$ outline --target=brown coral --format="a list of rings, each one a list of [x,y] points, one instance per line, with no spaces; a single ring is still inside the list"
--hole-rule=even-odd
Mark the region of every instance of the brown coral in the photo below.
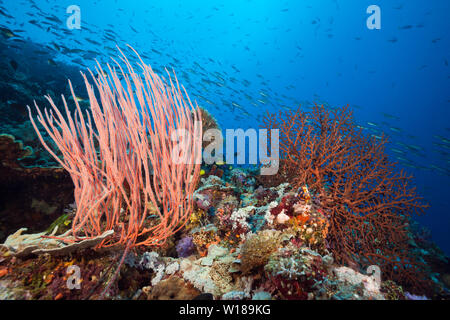
[[[270,255],[278,249],[281,245],[281,234],[279,231],[271,230],[264,230],[254,234],[250,235],[246,240],[243,245],[241,249],[241,271],[245,274],[249,272],[255,268],[265,265],[269,259]]]
[[[147,294],[148,300],[191,300],[200,294],[201,292],[185,281],[179,277],[175,276],[172,276],[167,279],[161,281],[150,289]],[[142,290],[145,292],[148,290]]]
[[[221,130],[219,125],[217,121],[207,109],[200,107],[199,108],[201,112],[202,126],[202,131],[205,132],[208,130],[213,129]],[[203,141],[202,145],[203,150],[209,143],[208,141]]]

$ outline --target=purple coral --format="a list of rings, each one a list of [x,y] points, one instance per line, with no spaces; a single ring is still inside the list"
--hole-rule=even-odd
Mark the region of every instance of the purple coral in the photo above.
[[[195,246],[193,242],[193,238],[190,236],[186,236],[180,240],[176,246],[176,250],[179,257],[184,258],[189,256],[193,254],[195,250]]]
[[[404,292],[406,293],[404,294],[408,301],[409,300],[430,300],[424,295],[425,296],[420,296],[412,294],[408,292]]]

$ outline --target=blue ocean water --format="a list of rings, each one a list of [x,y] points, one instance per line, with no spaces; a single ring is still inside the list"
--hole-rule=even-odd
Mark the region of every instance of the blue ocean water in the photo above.
[[[431,229],[433,238],[446,252],[450,253],[449,191],[450,187],[450,80],[449,65],[450,41],[448,37],[450,2],[446,0],[375,1],[329,0],[288,1],[237,0],[225,1],[122,1],[102,1],[80,0],[76,3],[81,13],[81,28],[70,30],[65,23],[71,14],[65,11],[73,1],[22,1],[2,0],[1,4],[0,25],[14,32],[14,37],[5,36],[9,44],[31,42],[55,54],[50,63],[72,65],[81,70],[94,65],[97,58],[102,64],[118,54],[115,46],[132,45],[157,72],[163,73],[165,68],[173,69],[191,97],[215,116],[222,128],[259,128],[264,113],[296,108],[300,104],[308,106],[315,102],[333,106],[350,105],[360,126],[374,135],[387,134],[390,139],[388,151],[399,167],[414,175],[418,191],[431,205],[425,216],[418,218],[420,222]],[[381,11],[381,29],[369,29],[366,22],[370,15],[366,11],[370,5],[377,5]],[[29,68],[43,66],[43,74],[49,62],[36,56],[17,56],[16,61],[34,61]]]

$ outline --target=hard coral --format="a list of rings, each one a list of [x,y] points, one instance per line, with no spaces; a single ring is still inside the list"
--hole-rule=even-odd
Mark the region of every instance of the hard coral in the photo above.
[[[195,251],[195,246],[193,242],[193,238],[190,236],[186,236],[179,241],[176,247],[176,249],[178,256],[183,258],[192,255]]]
[[[192,230],[191,232],[194,244],[198,252],[202,256],[206,256],[207,252],[210,245],[218,243],[220,239],[217,235],[217,229],[211,225],[207,225],[207,226]]]
[[[11,284],[15,284],[18,290],[22,291],[24,296],[15,298],[40,300],[45,299],[69,299],[92,299],[101,292],[103,283],[102,278],[108,274],[110,270],[109,266],[114,262],[113,256],[102,254],[89,249],[62,256],[52,256],[48,254],[42,254],[34,259],[19,259],[14,257],[5,261],[10,271],[5,280]],[[73,265],[79,267],[81,271],[80,276],[80,289],[71,290],[69,286],[67,285],[71,275],[68,268]]]
[[[270,255],[274,252],[281,246],[282,240],[281,234],[279,231],[269,230],[264,230],[255,234],[251,234],[246,240],[243,245],[241,249],[241,271],[245,274],[249,272],[253,269],[257,267],[264,266],[269,259]]]
[[[298,249],[292,246],[286,246],[271,255],[269,260],[264,269],[268,275],[270,281],[275,288],[273,292],[277,297],[285,299],[305,300],[312,297],[317,294],[316,288],[327,275],[327,271],[330,263],[329,256],[322,256],[315,252],[305,247]]]
[[[22,141],[16,140],[14,136],[7,134],[0,134],[0,145],[1,165],[5,166],[18,168],[19,166],[18,159],[24,158],[30,156],[34,151],[29,147],[24,147]]]
[[[54,220],[60,216],[65,206],[69,203],[73,202],[73,185],[68,174],[61,168],[57,168],[27,167],[23,166],[20,160],[29,156],[32,152],[31,148],[25,147],[20,140],[16,140],[14,136],[5,134],[0,134],[0,202],[2,205],[0,209],[0,241],[3,241],[7,235],[12,233],[23,227],[28,227],[32,232],[43,231]]]
[[[204,108],[200,107],[199,108],[201,113],[202,127],[202,131],[205,132],[212,129],[215,130],[221,130],[219,125],[216,119],[212,116],[210,112]],[[203,141],[202,144],[202,149],[206,148],[209,144],[209,142],[207,141]]]
[[[340,263],[359,264],[363,267],[370,265],[380,265],[384,276],[416,290],[426,290],[428,286],[423,266],[412,255],[408,247],[409,234],[408,225],[409,217],[414,213],[421,213],[426,207],[410,185],[412,179],[402,171],[397,173],[394,164],[389,161],[385,152],[386,138],[377,139],[365,135],[354,123],[351,112],[348,107],[330,110],[316,104],[310,112],[303,112],[300,106],[296,111],[268,115],[263,119],[265,129],[280,129],[280,172],[297,188],[306,185],[315,196],[329,219],[329,226],[327,240],[336,260]]]
[[[181,278],[176,276],[172,276],[167,279],[161,281],[150,289],[150,287],[148,291],[145,287],[143,292],[147,293],[147,300],[191,300],[200,294],[200,291],[196,289],[190,284],[186,282]]]

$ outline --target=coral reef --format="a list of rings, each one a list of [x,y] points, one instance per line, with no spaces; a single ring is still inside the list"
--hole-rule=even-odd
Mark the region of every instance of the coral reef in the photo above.
[[[424,291],[415,294],[382,274],[380,278],[357,266],[348,267],[339,262],[328,244],[329,219],[314,194],[306,185],[294,190],[288,183],[269,188],[259,185],[251,192],[247,192],[252,186],[234,178],[244,173],[248,178],[255,174],[253,170],[227,169],[221,179],[212,175],[202,179],[197,189],[193,212],[203,212],[170,239],[165,247],[154,247],[150,252],[144,247],[135,248],[128,252],[116,280],[114,270],[123,254],[123,250],[110,248],[95,249],[95,243],[91,241],[87,247],[67,246],[50,237],[43,239],[51,232],[21,236],[20,232],[10,237],[3,247],[0,258],[0,297],[12,299],[95,299],[99,298],[122,299],[190,299],[261,300],[284,299],[291,300],[354,300],[383,299],[395,300],[437,298],[448,298],[448,288],[444,282],[447,259],[430,241],[424,232],[411,226],[417,232],[410,235],[415,247],[415,254],[431,268],[440,271],[427,275],[434,280],[432,295]],[[82,276],[86,286],[76,292],[68,290],[61,283],[70,276],[66,274],[69,264],[87,268],[87,274]],[[23,249],[37,244],[43,248],[31,254],[21,255],[19,247],[11,243],[19,243]],[[68,216],[63,214],[51,227],[64,226]],[[44,250],[47,244],[62,246],[57,252]],[[209,195],[210,207],[199,198]],[[277,219],[282,213],[286,216],[285,220]]]
[[[385,153],[386,138],[378,139],[365,135],[354,123],[351,110],[347,107],[330,110],[316,103],[311,112],[304,112],[300,106],[298,110],[275,114],[268,114],[264,119],[264,128],[280,130],[280,170],[297,189],[306,185],[314,195],[328,221],[326,242],[337,262],[349,265],[358,265],[364,268],[370,265],[380,266],[386,278],[397,281],[413,290],[426,290],[430,283],[425,267],[413,254],[409,245],[409,218],[415,213],[422,213],[426,207],[411,185],[411,178],[402,172],[395,174],[394,164],[389,161]]]
[[[294,173],[272,183],[259,179],[258,168],[235,167],[216,164],[202,165],[192,198],[192,210],[184,226],[166,238],[165,243],[159,246],[137,246],[132,248],[100,246],[121,228],[96,237],[74,239],[70,232],[77,208],[72,199],[61,201],[60,207],[44,198],[35,197],[28,206],[54,216],[37,233],[25,234],[22,228],[13,229],[0,250],[0,299],[110,299],[169,300],[173,299],[270,300],[274,299],[293,300],[365,300],[446,299],[450,297],[448,288],[449,270],[448,259],[431,240],[428,233],[411,220],[399,215],[408,194],[407,189],[402,189],[400,194],[392,193],[400,207],[392,211],[381,210],[371,214],[353,210],[354,195],[348,196],[331,181],[319,183],[315,176],[299,181]],[[396,264],[378,264],[379,260],[369,260],[371,253],[365,246],[369,238],[375,242],[368,249],[378,249],[379,254],[402,253],[396,242],[407,238],[408,258],[413,258],[424,266],[419,273],[409,272],[406,280],[428,279],[428,287],[420,286],[412,288],[404,278],[393,276],[389,268],[397,269]],[[4,161],[9,167],[19,171],[35,169],[25,167],[16,160],[29,153],[22,145],[7,135],[2,141],[15,153]],[[69,290],[67,283],[74,275],[73,266],[82,269],[80,290]],[[387,210],[393,198],[375,202],[377,194],[373,194],[374,198],[368,208],[384,205]],[[375,233],[375,227],[391,232],[395,226],[400,235],[394,237],[390,234],[382,236]],[[367,225],[359,228],[350,212],[359,213]],[[147,207],[150,222],[158,209],[149,203]],[[290,166],[282,162],[281,172],[288,172]],[[377,264],[382,268],[380,278],[374,270]],[[368,239],[354,239],[364,231]],[[343,243],[336,243],[345,234],[348,238]],[[302,174],[300,165],[296,172]],[[405,205],[414,206],[414,201]],[[364,192],[361,199],[367,199]]]
[[[386,138],[367,135],[357,127],[349,109],[315,105],[310,112],[302,108],[265,116],[263,128],[280,130],[280,169],[277,175],[260,175],[261,167],[194,161],[210,142],[194,138],[197,147],[186,154],[188,166],[173,165],[170,154],[185,137],[174,140],[169,134],[172,129],[187,129],[190,136],[221,127],[211,113],[190,100],[181,84],[170,73],[166,79],[158,75],[161,65],[151,69],[142,60],[142,74],[136,73],[124,55],[115,61],[126,64],[120,70],[115,63],[107,73],[99,68],[88,78],[78,70],[82,62],[104,50],[81,50],[56,41],[35,45],[21,34],[24,25],[8,19],[15,30],[0,27],[0,114],[0,244],[0,299],[55,300],[89,299],[146,300],[407,300],[450,299],[450,264],[448,258],[432,240],[430,233],[412,219],[427,208],[413,188],[412,178],[397,169],[385,153]],[[239,68],[226,75],[200,66],[190,68],[188,58],[186,67],[196,73],[202,83],[199,87],[187,71],[180,70],[196,98],[226,117],[229,106],[235,119],[262,118],[240,102],[241,83],[251,91],[255,84],[238,78]],[[264,104],[281,103],[283,93],[261,90],[259,103],[245,93],[250,102],[259,110]],[[50,103],[51,110],[38,112],[37,122],[25,108],[33,101],[40,106]],[[179,62],[170,53],[147,55],[143,58],[163,57],[162,64],[174,65]],[[208,97],[227,87],[231,95],[211,102]],[[446,154],[450,141],[441,136],[438,150]],[[56,16],[47,16],[41,27],[47,29]],[[79,96],[74,93],[85,87],[88,95]],[[8,18],[6,6],[2,5],[1,16]],[[419,147],[405,147],[405,151],[417,151]],[[214,92],[208,84],[217,84]],[[71,59],[57,59],[62,54]],[[62,114],[56,106],[64,106]],[[200,133],[196,126],[201,119]]]

